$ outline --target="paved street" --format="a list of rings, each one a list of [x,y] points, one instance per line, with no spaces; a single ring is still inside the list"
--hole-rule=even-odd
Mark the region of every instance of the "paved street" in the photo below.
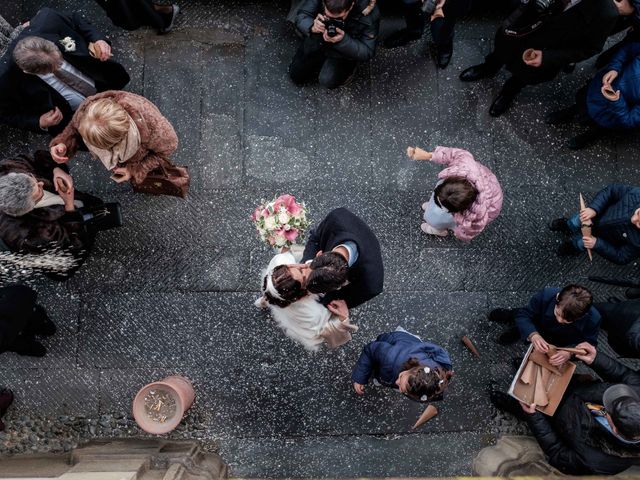
[[[579,191],[588,197],[611,181],[640,182],[637,155],[640,140],[615,136],[577,154],[562,146],[578,127],[549,127],[542,122],[545,112],[568,103],[593,70],[592,61],[580,64],[575,73],[523,92],[512,111],[497,120],[488,116],[488,107],[506,75],[470,85],[458,81],[460,69],[479,62],[488,49],[500,13],[475,14],[459,24],[452,66],[437,71],[423,41],[392,51],[380,49],[374,61],[360,69],[352,85],[330,92],[314,86],[298,89],[288,81],[287,68],[299,41],[285,20],[289,1],[182,1],[185,12],[172,35],[158,37],[151,31],[124,32],[110,25],[102,12],[89,0],[4,0],[0,13],[13,22],[31,17],[41,5],[83,12],[111,37],[116,58],[127,67],[133,79],[128,89],[151,99],[175,126],[181,142],[174,162],[189,166],[193,179],[189,199],[134,195],[128,186],[114,185],[102,165],[83,154],[70,164],[78,188],[123,205],[125,226],[100,235],[91,257],[73,279],[65,283],[33,281],[61,332],[45,342],[50,354],[39,360],[4,353],[0,359],[2,383],[16,391],[16,401],[0,451],[11,451],[12,420],[45,419],[64,432],[70,417],[87,426],[75,439],[97,436],[117,417],[117,435],[138,434],[129,421],[131,400],[140,387],[173,372],[187,376],[196,384],[196,403],[177,436],[205,439],[217,447],[237,477],[380,476],[469,475],[474,454],[493,442],[502,425],[489,403],[485,385],[493,377],[506,387],[512,374],[509,360],[525,348],[503,349],[493,342],[501,328],[486,321],[486,313],[496,306],[519,306],[542,286],[586,281],[586,275],[638,276],[638,265],[619,267],[598,258],[558,258],[555,251],[562,238],[546,230],[547,220],[576,210]],[[307,203],[314,223],[335,207],[346,206],[368,222],[381,240],[386,272],[384,293],[351,313],[360,330],[352,342],[337,351],[310,354],[284,336],[266,314],[255,309],[260,273],[272,254],[257,238],[249,217],[259,200],[289,192]],[[409,144],[431,149],[438,145],[465,147],[497,174],[506,195],[502,215],[471,245],[450,239],[428,238],[420,232],[421,205],[434,185],[439,166],[408,161],[404,152]],[[355,397],[349,375],[362,346],[379,334],[399,326],[445,346],[451,354],[456,375],[436,418],[416,432],[410,429],[422,409],[395,392],[369,387],[364,398]],[[46,147],[49,139],[0,127],[3,156]],[[475,360],[459,341],[464,332],[475,341],[483,357]],[[599,301],[622,291],[587,282]],[[21,441],[42,450],[49,448],[38,437]],[[385,32],[399,23],[398,17],[383,19]]]

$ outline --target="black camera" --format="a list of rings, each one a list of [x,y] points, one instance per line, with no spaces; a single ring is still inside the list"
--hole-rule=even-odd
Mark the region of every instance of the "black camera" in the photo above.
[[[328,19],[330,18],[324,20],[324,24],[326,29],[327,35],[330,37],[334,37],[338,35],[337,30],[335,29],[339,28],[344,31],[344,25],[345,25],[343,21],[338,19]]]

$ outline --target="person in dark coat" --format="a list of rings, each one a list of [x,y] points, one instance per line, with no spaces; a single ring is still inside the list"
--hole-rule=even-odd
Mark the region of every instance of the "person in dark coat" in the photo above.
[[[631,15],[634,10],[628,0],[582,0],[578,3],[565,6],[564,2],[553,2],[552,10],[526,26],[522,31],[512,28],[511,24],[498,29],[495,38],[494,49],[485,59],[484,63],[467,68],[460,75],[461,81],[474,81],[493,76],[504,66],[513,74],[504,85],[490,107],[490,115],[498,116],[505,112],[523,87],[549,81],[555,78],[561,70],[571,64],[587,59],[601,51],[607,38],[614,31],[619,15]],[[535,8],[536,2],[529,2],[522,8]]]
[[[546,288],[539,291],[533,296],[526,307],[518,309],[496,309],[490,312],[489,319],[496,322],[514,326],[502,333],[497,342],[503,345],[514,344],[519,338],[532,343],[538,352],[547,353],[551,344],[557,347],[573,347],[577,344],[585,341],[597,346],[597,340],[601,318],[599,312],[592,306],[593,300],[591,292],[584,287],[577,285],[567,285],[563,289],[555,288]],[[550,363],[554,365],[561,365],[570,359],[570,353],[560,351],[550,357]]]
[[[627,300],[627,301],[600,303],[595,304],[595,307],[602,316],[602,322],[601,326],[603,330],[607,331],[607,342],[612,349],[619,355],[624,358],[640,358],[640,299]]]
[[[640,128],[640,42],[628,42],[621,46],[615,53],[606,67],[597,73],[593,79],[576,94],[575,104],[569,107],[549,114],[546,119],[548,124],[558,124],[568,122],[576,116],[580,122],[588,127],[586,131],[569,140],[568,146],[573,149],[580,149],[595,142],[608,131],[615,130],[630,130]]]
[[[25,285],[10,285],[0,288],[0,353],[9,351],[24,355],[40,357],[46,355],[46,348],[35,339],[35,335],[52,336],[56,331],[56,326],[49,318],[44,308],[37,304],[37,292]]]
[[[95,238],[95,231],[86,225],[83,216],[83,209],[101,205],[102,201],[90,195],[73,190],[73,181],[66,166],[56,164],[47,151],[37,151],[33,156],[23,155],[0,161],[0,238],[4,248],[12,252],[38,254],[49,251],[69,253],[75,261],[69,270],[64,272],[52,272],[65,278],[76,270],[88,255]],[[64,182],[67,186],[64,192],[59,183]]]
[[[572,240],[564,242],[559,248],[558,253],[562,255],[576,255],[588,248],[610,261],[622,265],[627,264],[640,256],[640,188],[621,184],[611,184],[596,194],[593,200],[589,202],[588,207],[570,218],[559,218],[552,221],[549,226],[551,230],[564,233],[573,236]],[[581,225],[593,224],[591,236],[583,236],[581,232]]]
[[[550,417],[539,412],[532,406],[521,404],[503,392],[491,391],[491,402],[499,409],[512,413],[526,420],[531,430],[552,466],[569,475],[615,475],[633,466],[640,465],[640,374],[614,360],[586,342],[577,346],[587,350],[587,355],[576,357],[592,368],[603,380],[579,384],[572,382],[554,416]]]
[[[471,6],[471,0],[429,0],[430,7],[426,13],[423,7],[426,3],[421,0],[402,0],[406,27],[393,33],[384,40],[384,47],[389,48],[396,48],[407,44],[422,37],[427,19],[428,18],[432,38],[435,49],[435,58],[437,66],[443,69],[448,66],[452,58],[455,27],[457,19],[467,14]]]
[[[399,327],[396,331],[379,335],[376,339],[365,346],[353,370],[351,378],[355,392],[359,395],[364,395],[364,387],[369,381],[371,377],[384,386],[396,389],[415,401],[426,402],[439,399],[446,389],[453,374],[451,360],[447,351],[438,345],[430,342],[424,342],[418,337]]]
[[[156,29],[160,35],[168,33],[172,30],[176,18],[180,11],[179,6],[175,4],[171,5],[163,5],[155,3],[151,0],[95,0],[101,8],[103,8],[114,25],[129,31],[136,30],[142,26],[149,26]]]
[[[38,133],[58,134],[72,118],[73,113],[85,98],[101,91],[122,89],[129,81],[130,77],[121,65],[110,58],[112,54],[110,45],[104,35],[77,13],[68,15],[49,8],[42,8],[19,35],[0,61],[0,123]]]
[[[12,391],[6,388],[2,388],[0,391],[0,431],[5,431],[5,425],[2,419],[13,402],[14,398]]]
[[[374,234],[364,221],[345,208],[339,208],[330,212],[327,216],[316,228],[311,231],[304,251],[302,261],[310,261],[309,270],[305,285],[311,293],[325,293],[322,302],[334,313],[345,313],[332,311],[340,305],[349,309],[354,308],[380,294],[383,290],[384,270],[379,242]]]
[[[317,78],[322,86],[331,89],[336,88],[346,83],[352,77],[358,64],[368,61],[374,57],[379,28],[380,15],[377,6],[369,9],[369,0],[306,0],[297,12],[296,27],[303,36],[303,41],[296,53],[289,68],[289,74],[293,82],[299,85],[311,82]],[[336,35],[331,36],[333,27]],[[333,22],[333,26],[328,26],[329,22]]]

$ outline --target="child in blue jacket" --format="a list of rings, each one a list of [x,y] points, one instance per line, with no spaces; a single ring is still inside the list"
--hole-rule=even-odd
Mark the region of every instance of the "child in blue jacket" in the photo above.
[[[372,376],[384,386],[396,389],[415,401],[426,402],[436,399],[445,391],[453,374],[451,360],[448,353],[441,347],[433,343],[423,341],[418,337],[400,328],[394,332],[380,334],[375,341],[371,342],[365,346],[352,372],[352,381],[355,392],[360,395],[364,395],[364,387]]]

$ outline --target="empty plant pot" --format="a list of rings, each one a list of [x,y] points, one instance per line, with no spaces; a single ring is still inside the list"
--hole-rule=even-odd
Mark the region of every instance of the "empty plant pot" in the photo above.
[[[195,393],[192,383],[183,376],[169,376],[162,380],[144,386],[137,394],[133,402],[133,415],[138,425],[145,431],[152,434],[164,434],[170,432],[179,424],[185,413],[192,405],[195,397]]]

